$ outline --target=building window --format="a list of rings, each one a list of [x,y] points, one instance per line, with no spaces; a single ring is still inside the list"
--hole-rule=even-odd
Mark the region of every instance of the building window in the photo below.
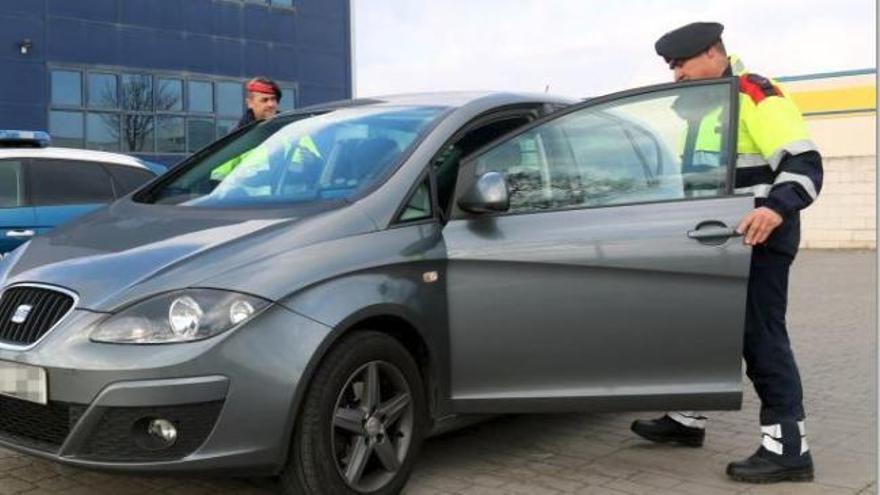
[[[156,101],[157,109],[161,111],[173,111],[178,112],[183,111],[183,82],[181,79],[161,78],[157,78],[157,92]]]
[[[243,111],[243,86],[241,82],[219,82],[217,85],[217,114],[220,116],[240,116]]]
[[[189,81],[189,94],[188,109],[190,112],[211,113],[214,111],[213,100],[213,90],[211,82],[201,81]]]
[[[213,119],[199,118],[190,118],[187,122],[187,132],[189,139],[188,151],[193,152],[197,151],[214,141],[214,136],[215,128]]]
[[[78,71],[58,70],[51,73],[51,101],[53,105],[80,107],[82,106],[82,73]]]
[[[285,86],[279,85],[282,92],[282,98],[279,104],[279,111],[282,112],[293,110],[296,106],[295,103],[297,99],[297,95],[295,87],[291,86]]]
[[[123,74],[122,79],[122,95],[123,108],[126,110],[140,111],[149,112],[153,110],[153,93],[152,76],[141,74]]]
[[[121,114],[122,126],[122,141],[123,151],[130,152],[152,152],[155,150],[154,141],[154,133],[155,117],[151,115],[141,114]]]
[[[83,113],[79,112],[55,111],[51,111],[49,118],[49,128],[53,141],[56,146],[65,147],[82,148],[84,145],[84,136]]]
[[[186,152],[186,136],[184,126],[184,118],[172,116],[159,116],[157,122],[157,132],[156,151],[159,153],[181,153]]]
[[[86,135],[87,137],[86,148],[105,151],[119,151],[120,133],[120,123],[119,114],[111,113],[88,113],[86,117]]]
[[[119,101],[117,87],[117,77],[115,74],[95,73],[88,74],[88,105],[90,108],[105,109],[116,109],[119,105]]]
[[[234,130],[244,110],[244,80],[214,79],[205,76],[190,78],[180,74],[111,71],[106,69],[95,70],[68,68],[50,69],[51,99],[49,113],[49,130],[57,146],[137,153],[186,154],[196,151]],[[286,111],[296,107],[297,87],[289,83],[279,84],[284,94],[279,110]]]

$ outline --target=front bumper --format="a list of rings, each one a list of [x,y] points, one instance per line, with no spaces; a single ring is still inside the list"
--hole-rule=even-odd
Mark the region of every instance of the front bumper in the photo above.
[[[0,445],[67,464],[111,470],[164,473],[223,470],[227,472],[256,473],[277,472],[285,460],[303,375],[330,328],[275,305],[238,329],[201,342],[165,345],[131,345],[94,343],[87,338],[95,323],[107,315],[76,309],[35,347],[24,352],[0,348],[0,359],[43,367],[48,372],[49,404],[45,406],[0,396]],[[179,436],[174,444],[165,448],[145,447],[142,439],[145,421],[162,418],[176,424]]]

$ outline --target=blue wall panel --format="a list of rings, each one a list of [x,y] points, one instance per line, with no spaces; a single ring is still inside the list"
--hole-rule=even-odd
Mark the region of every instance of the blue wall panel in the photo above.
[[[4,26],[0,31],[0,60],[7,58],[18,60],[24,59],[34,61],[43,61],[45,56],[45,46],[42,42],[44,38],[45,25],[42,19],[0,14],[0,26]],[[31,39],[34,45],[28,55],[24,56],[20,53],[19,43],[25,39]]]
[[[44,18],[46,11],[46,0],[3,0],[2,5],[2,13],[8,15],[26,16],[36,18]]]
[[[185,0],[182,5],[182,18],[184,25],[184,30],[195,33],[208,34],[213,34],[214,28],[212,10],[221,6],[224,2],[215,0],[213,3],[211,0]]]
[[[81,20],[68,18],[50,17],[47,22],[46,31],[46,39],[48,45],[46,59],[51,62],[76,62],[87,63],[91,62],[89,54],[90,48],[87,42],[86,29],[86,23]]]
[[[48,15],[51,16],[77,18],[75,19],[111,22],[116,22],[118,18],[118,12],[119,4],[118,0],[49,0],[48,5]],[[126,3],[132,0],[125,0]]]
[[[212,34],[219,36],[233,38],[241,38],[243,30],[243,9],[241,4],[230,2],[221,2],[216,4],[212,10]]]
[[[214,63],[212,73],[232,76],[237,77],[247,77],[250,75],[243,71],[244,49],[245,45],[242,41],[235,39],[227,39],[217,39],[213,44],[213,52],[212,54]]]
[[[87,23],[85,27],[85,37],[86,41],[84,53],[81,58],[96,64],[107,65],[124,65],[125,58],[122,56],[121,29],[117,24],[97,23]]]

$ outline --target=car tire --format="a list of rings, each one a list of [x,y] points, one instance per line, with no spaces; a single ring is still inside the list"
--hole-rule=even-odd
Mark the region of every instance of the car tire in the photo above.
[[[305,395],[295,429],[288,461],[280,477],[284,494],[365,494],[376,495],[397,494],[402,490],[410,474],[425,433],[427,420],[425,396],[418,366],[408,351],[393,337],[374,331],[358,331],[344,338],[326,355],[317,368]]]

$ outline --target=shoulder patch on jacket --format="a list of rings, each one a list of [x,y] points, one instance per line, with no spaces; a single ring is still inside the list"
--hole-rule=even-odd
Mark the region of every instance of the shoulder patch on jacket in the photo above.
[[[752,99],[755,104],[759,103],[769,96],[783,96],[782,91],[768,79],[756,74],[744,74],[739,77],[739,91],[746,94]]]

